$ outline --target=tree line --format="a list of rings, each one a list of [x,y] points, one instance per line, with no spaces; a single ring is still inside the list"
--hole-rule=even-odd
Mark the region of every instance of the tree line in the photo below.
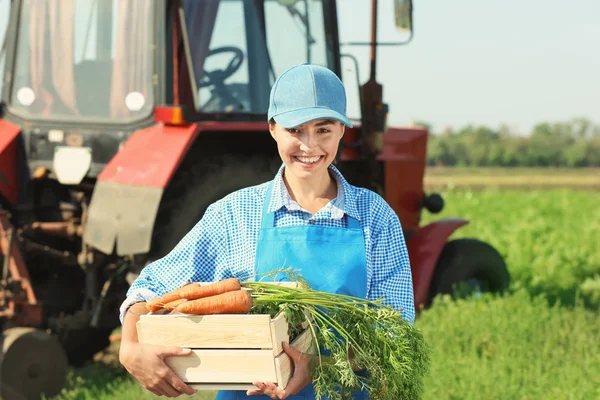
[[[441,132],[434,132],[429,124],[420,121],[417,125],[428,127],[430,133],[428,145],[427,165],[488,167],[492,166],[505,167],[600,167],[600,126],[585,118],[577,118],[564,122],[545,122],[537,124],[528,135],[519,135],[503,124],[497,129],[482,126],[469,125],[457,130],[448,128]]]

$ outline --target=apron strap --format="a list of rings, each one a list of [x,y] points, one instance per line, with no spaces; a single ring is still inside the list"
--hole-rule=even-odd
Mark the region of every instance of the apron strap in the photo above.
[[[350,229],[361,229],[361,226],[359,221],[355,218],[350,216],[351,215],[346,214],[347,220],[347,228]]]
[[[263,206],[262,219],[262,228],[272,228],[274,225],[274,213],[268,213],[268,209],[271,198],[272,190],[273,186],[273,182],[272,180],[267,189]]]
[[[274,227],[274,212],[268,212],[268,208],[270,203],[272,193],[273,185],[273,181],[271,181],[267,189],[263,205],[262,220],[262,228],[270,228]],[[351,215],[346,214],[347,218],[347,229],[362,229],[360,223],[357,219],[350,216]]]

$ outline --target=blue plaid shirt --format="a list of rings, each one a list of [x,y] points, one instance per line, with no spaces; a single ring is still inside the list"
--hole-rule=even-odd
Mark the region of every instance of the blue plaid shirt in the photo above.
[[[201,219],[168,255],[147,265],[128,290],[127,297],[121,306],[120,314],[121,323],[128,307],[134,303],[160,296],[189,282],[215,281],[233,277],[254,275],[255,258],[263,206],[269,181],[262,184],[239,190],[210,205]],[[345,213],[360,221],[365,239],[367,268],[367,299],[384,298],[386,303],[401,311],[404,318],[414,324],[415,315],[412,279],[408,254],[399,219],[389,205],[377,193],[350,185],[334,165],[329,166],[330,175],[337,181],[338,196],[314,215],[304,209],[291,198],[283,181],[283,164],[274,179],[274,185],[268,208],[269,212],[275,212],[275,227],[305,225],[312,219],[315,225],[334,227],[346,227]]]

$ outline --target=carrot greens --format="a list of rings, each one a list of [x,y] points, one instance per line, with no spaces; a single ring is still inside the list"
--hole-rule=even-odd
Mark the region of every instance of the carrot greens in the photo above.
[[[288,272],[289,279],[298,283],[298,287],[280,286],[265,282],[245,282],[241,285],[250,290],[253,303],[252,313],[268,313],[273,316],[279,312],[285,313],[290,329],[290,343],[300,331],[303,320],[307,322],[317,349],[315,366],[312,371],[313,384],[318,398],[326,398],[334,400],[351,399],[351,392],[366,389],[373,400],[421,399],[423,391],[423,379],[429,368],[429,348],[420,331],[403,318],[399,311],[384,303],[384,299],[368,300],[350,296],[314,290],[297,274]]]

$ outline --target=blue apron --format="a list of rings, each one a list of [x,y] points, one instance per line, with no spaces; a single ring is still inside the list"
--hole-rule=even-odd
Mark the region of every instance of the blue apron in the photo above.
[[[274,213],[267,212],[273,184],[271,183],[266,193],[262,216],[262,224],[258,239],[256,254],[255,273],[262,274],[284,266],[288,266],[301,273],[313,289],[365,298],[367,290],[366,252],[362,228],[359,221],[347,215],[347,228],[339,228],[316,226],[312,224],[297,226],[274,228]],[[246,396],[246,391],[219,391],[215,400],[270,399],[267,395]],[[291,400],[311,400],[316,398],[313,385],[309,384],[296,395],[287,397]],[[354,400],[368,400],[367,391],[353,393]],[[276,276],[275,281],[287,281],[286,276]]]

